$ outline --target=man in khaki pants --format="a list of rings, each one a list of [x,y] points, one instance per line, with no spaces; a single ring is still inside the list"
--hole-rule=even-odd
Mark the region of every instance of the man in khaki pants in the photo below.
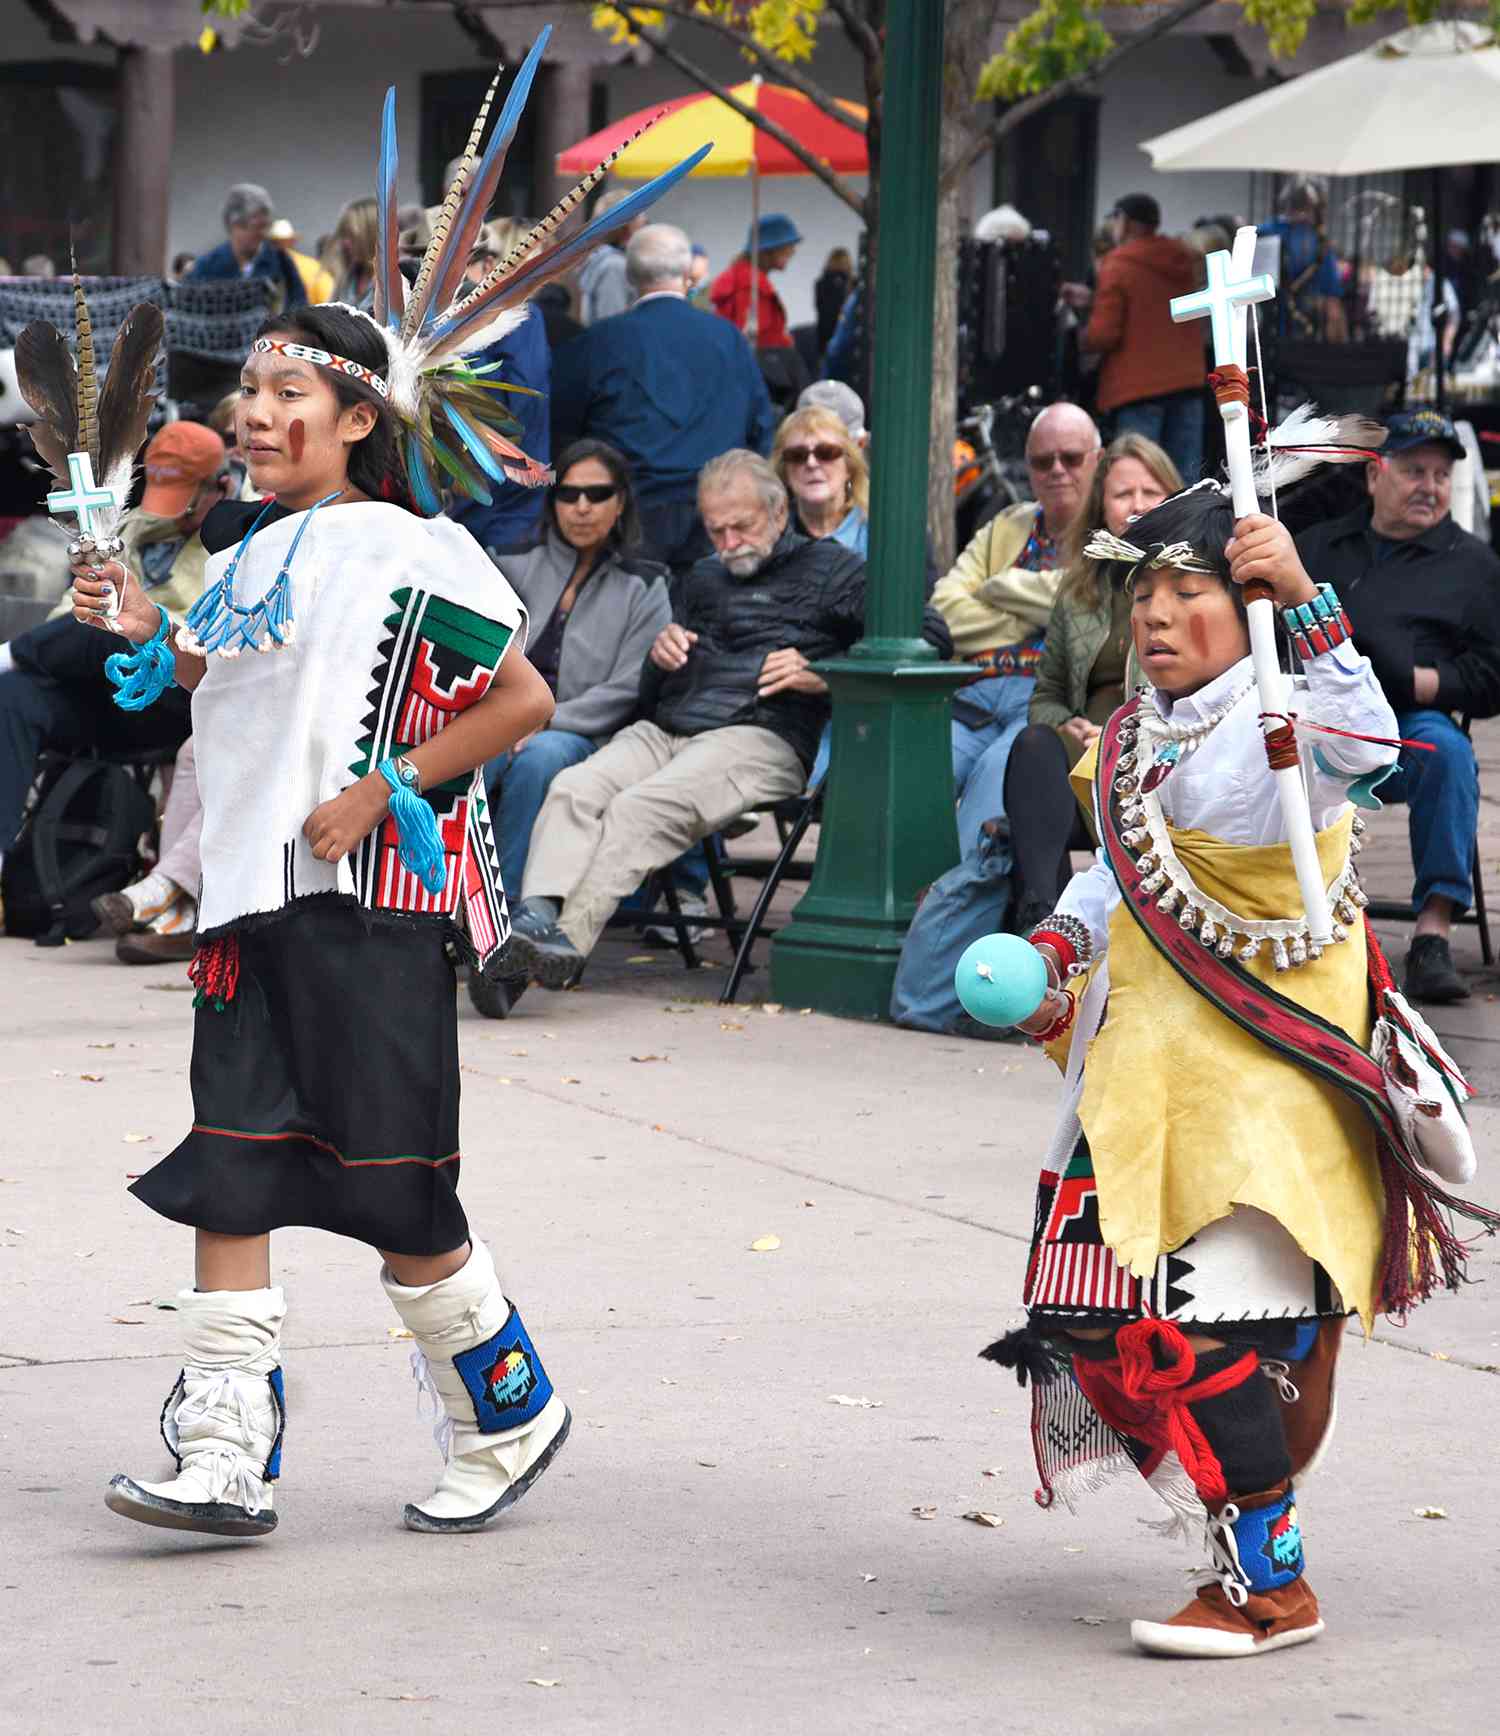
[[[716,552],[693,567],[683,580],[673,620],[657,636],[643,671],[640,720],[587,760],[557,775],[536,823],[504,968],[510,976],[529,973],[549,989],[574,984],[614,908],[648,875],[744,811],[796,795],[804,786],[829,709],[826,685],[808,665],[848,648],[863,631],[865,572],[863,559],[832,540],[811,541],[789,528],[786,490],[765,459],[738,448],[715,458],[699,475],[698,499],[702,521]]]

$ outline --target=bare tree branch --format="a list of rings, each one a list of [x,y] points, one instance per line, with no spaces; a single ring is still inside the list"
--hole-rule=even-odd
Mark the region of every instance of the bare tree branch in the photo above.
[[[727,88],[674,49],[626,3],[617,8],[629,18],[634,32],[656,54],[780,144],[862,219],[865,214],[865,200],[844,179],[809,151],[785,129],[762,113],[739,101]]]
[[[830,118],[862,134],[866,131],[864,120],[840,107],[833,95],[806,74],[763,49],[749,37],[714,17],[700,14],[683,4],[663,4],[661,0],[652,0],[653,7],[680,21],[711,31],[750,55],[757,64],[776,80],[796,89]],[[485,11],[498,11],[533,6],[535,0],[481,0]],[[594,5],[597,0],[553,0],[553,4]],[[456,9],[461,0],[454,0]]]
[[[866,60],[883,60],[883,45],[879,32],[872,27],[866,8],[849,0],[828,0],[829,8],[840,20],[852,44]],[[932,0],[932,3],[945,3],[945,0]]]
[[[1092,66],[1012,105],[978,136],[967,154],[945,172],[944,184],[961,177],[989,150],[1023,122],[1061,98],[1096,81],[1120,61],[1212,4],[1216,0],[1179,0],[1178,4],[1120,42]]]

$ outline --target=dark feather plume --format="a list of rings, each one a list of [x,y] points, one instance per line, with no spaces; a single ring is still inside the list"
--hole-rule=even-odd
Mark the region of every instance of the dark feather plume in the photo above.
[[[36,451],[64,488],[68,485],[67,455],[78,449],[78,372],[65,337],[50,323],[39,321],[28,324],[18,336],[14,352],[18,383],[23,396],[40,419],[29,428]]]
[[[146,434],[147,423],[155,398],[153,386],[156,364],[165,331],[162,310],[152,303],[141,303],[126,316],[115,337],[98,411],[100,476],[105,485],[125,487]]]
[[[978,1354],[982,1358],[1015,1371],[1018,1385],[1024,1388],[1029,1378],[1038,1385],[1050,1384],[1062,1377],[1068,1367],[1068,1358],[1053,1343],[1026,1326],[1013,1331],[988,1346]]]

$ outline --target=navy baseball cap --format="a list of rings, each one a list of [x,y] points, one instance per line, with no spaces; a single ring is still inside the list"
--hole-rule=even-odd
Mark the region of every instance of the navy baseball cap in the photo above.
[[[1442,446],[1455,461],[1463,457],[1465,450],[1457,435],[1453,422],[1446,416],[1432,409],[1396,412],[1386,420],[1387,438],[1381,450],[1383,455],[1399,454],[1424,444],[1432,443]]]

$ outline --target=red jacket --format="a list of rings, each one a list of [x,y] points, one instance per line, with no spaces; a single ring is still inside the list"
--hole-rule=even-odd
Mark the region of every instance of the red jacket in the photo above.
[[[744,332],[749,321],[751,301],[751,267],[748,257],[739,257],[713,281],[709,293],[714,311]],[[755,342],[757,348],[792,348],[793,344],[788,329],[786,311],[768,275],[759,271],[758,336]]]
[[[1202,386],[1205,378],[1204,329],[1201,321],[1173,324],[1169,308],[1170,299],[1202,287],[1202,258],[1180,241],[1158,234],[1129,240],[1107,254],[1101,263],[1091,318],[1081,341],[1084,350],[1103,353],[1097,401],[1101,410]]]

